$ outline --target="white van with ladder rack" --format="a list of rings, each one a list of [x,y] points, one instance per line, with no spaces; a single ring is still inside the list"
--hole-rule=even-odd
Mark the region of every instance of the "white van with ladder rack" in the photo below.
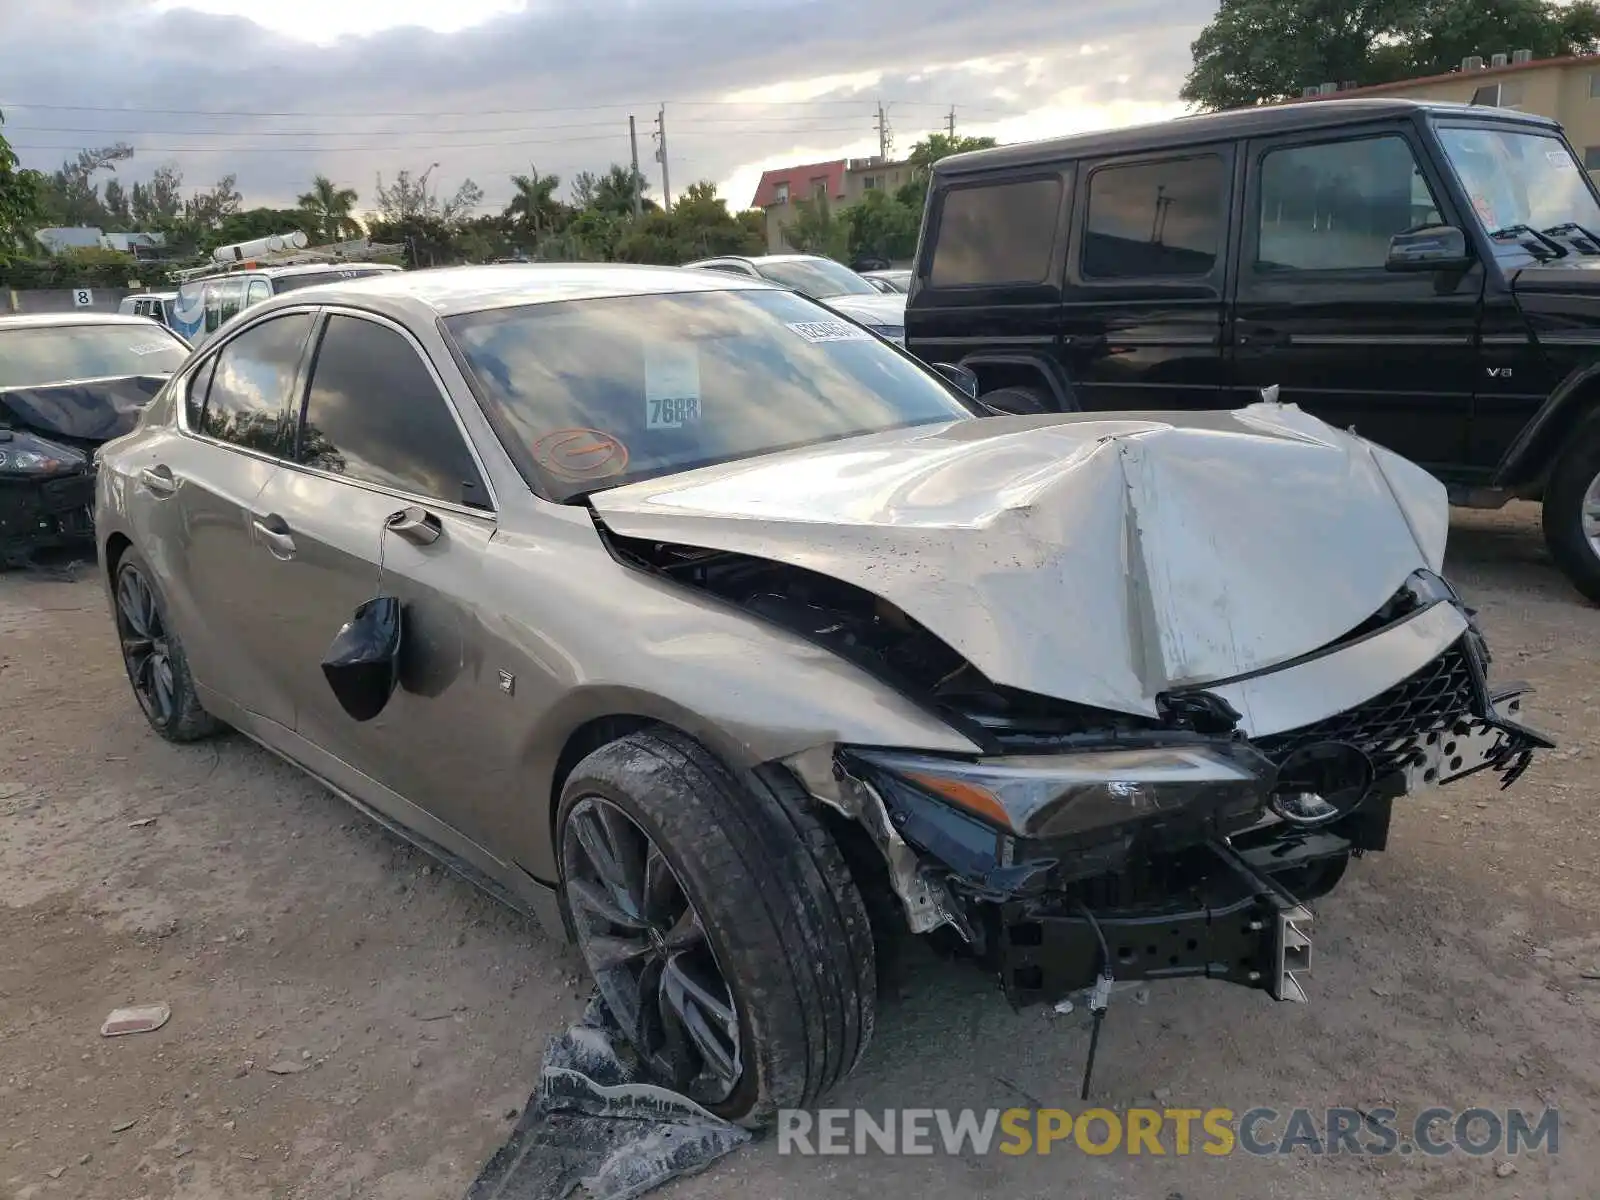
[[[304,233],[294,232],[221,247],[214,251],[212,265],[173,273],[180,286],[171,310],[170,326],[197,347],[239,312],[277,294],[317,284],[401,270],[397,265],[372,260],[397,257],[405,250],[402,245],[374,244],[364,239],[308,249]]]

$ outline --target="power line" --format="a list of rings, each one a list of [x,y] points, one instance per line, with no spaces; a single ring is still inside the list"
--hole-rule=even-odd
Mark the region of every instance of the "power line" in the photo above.
[[[229,155],[239,153],[281,153],[294,154],[383,152],[445,152],[464,149],[515,148],[544,145],[604,142],[622,139],[621,131],[614,133],[533,140],[381,145],[242,146],[220,145],[176,147],[134,144],[134,154],[190,154]],[[40,145],[12,142],[12,148],[17,151],[75,152],[86,148],[80,144]],[[810,134],[860,133],[859,125],[789,131]],[[727,138],[727,131],[708,131],[696,133],[692,128],[686,132],[674,133],[674,139],[710,137]]]
[[[270,130],[123,129],[98,127],[64,127],[6,124],[6,133],[61,133],[138,136],[151,134],[190,137],[266,137],[415,136],[421,133],[455,135],[460,134],[516,133],[579,129],[615,128],[616,120],[547,125],[533,128],[523,125],[425,131],[412,129],[400,130]],[[807,126],[794,124],[809,120],[802,117],[694,118],[693,126],[714,124],[744,126],[757,122],[783,126],[773,132],[785,132],[791,127],[803,131]],[[808,118],[814,120],[838,120],[837,114]]]
[[[122,106],[69,105],[49,103],[31,103],[19,100],[0,100],[0,110],[19,109],[45,111],[127,113],[228,118],[243,117],[272,118],[326,116],[324,112],[305,110],[284,111],[168,109]],[[344,117],[424,118],[482,116],[516,116],[541,113],[600,112],[646,106],[634,101],[607,104],[488,110],[377,111],[343,112]],[[817,106],[861,106],[872,102],[860,100],[754,101],[718,99],[669,101],[678,106],[729,106],[751,108],[783,108]],[[885,104],[896,104],[903,108],[945,108],[944,102],[885,100]],[[963,104],[963,109],[1015,116],[1016,110]]]

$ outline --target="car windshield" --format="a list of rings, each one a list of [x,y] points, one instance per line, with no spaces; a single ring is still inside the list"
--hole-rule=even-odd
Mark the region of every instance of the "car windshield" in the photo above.
[[[20,327],[0,330],[0,388],[29,387],[75,380],[117,376],[169,374],[180,366],[189,353],[185,345],[159,325],[108,323]]]
[[[1442,127],[1438,132],[1446,154],[1471,202],[1476,217],[1487,233],[1500,234],[1492,240],[1496,254],[1523,257],[1557,257],[1571,249],[1570,235],[1575,233],[1587,240],[1600,232],[1600,208],[1582,167],[1562,140],[1553,134],[1503,127]],[[1560,239],[1553,249],[1539,234]]]
[[[871,333],[789,293],[741,289],[543,303],[460,315],[445,320],[497,431],[532,487],[553,499],[566,500],[636,480],[887,429],[976,417],[946,384]]]
[[[828,259],[814,258],[773,262],[756,261],[757,270],[767,279],[814,299],[851,294],[869,295],[878,294],[876,288],[849,268]]]

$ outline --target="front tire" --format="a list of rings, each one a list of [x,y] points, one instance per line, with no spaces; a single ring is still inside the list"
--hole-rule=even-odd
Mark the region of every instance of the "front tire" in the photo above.
[[[768,1122],[779,1108],[808,1107],[855,1068],[870,1039],[875,1015],[876,967],[868,914],[837,847],[799,789],[786,780],[738,779],[700,745],[676,731],[657,729],[634,733],[593,752],[576,766],[563,787],[556,825],[564,901],[576,940],[613,1014],[648,1063],[687,1095],[725,1119],[754,1127]]]
[[[1544,493],[1542,520],[1547,546],[1557,565],[1578,590],[1590,600],[1600,605],[1600,412],[1585,420],[1573,433],[1554,470]]]
[[[136,698],[151,727],[166,740],[183,744],[218,733],[224,726],[201,707],[180,637],[171,624],[166,605],[147,563],[135,550],[129,549],[117,560],[113,591],[115,623],[125,668]]]

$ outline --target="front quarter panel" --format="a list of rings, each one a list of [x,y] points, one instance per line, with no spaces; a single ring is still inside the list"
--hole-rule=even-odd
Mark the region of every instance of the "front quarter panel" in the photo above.
[[[575,731],[602,717],[637,716],[674,725],[702,741],[732,767],[742,770],[825,743],[847,742],[969,754],[979,749],[951,727],[855,667],[818,646],[707,596],[622,565],[607,553],[585,509],[549,507],[538,534],[501,532],[494,540],[480,604],[483,686],[497,686],[502,669],[515,677],[503,708],[502,731],[520,774],[521,799],[505,811],[495,838],[524,869],[546,882],[557,876],[551,841],[553,785],[562,751]]]

